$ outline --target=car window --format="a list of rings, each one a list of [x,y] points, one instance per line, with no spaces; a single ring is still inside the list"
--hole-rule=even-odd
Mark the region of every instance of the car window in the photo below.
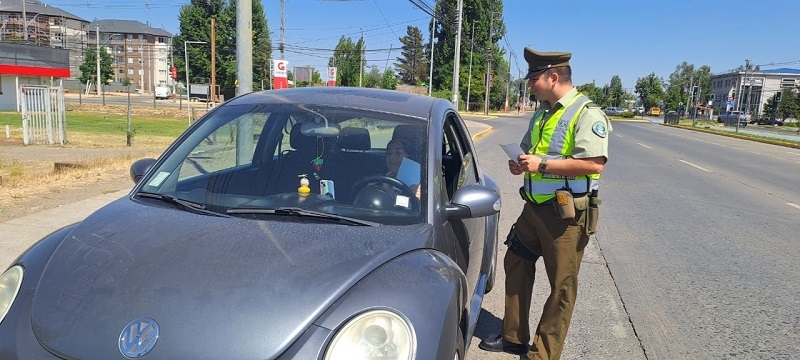
[[[278,105],[235,105],[221,106],[210,113],[184,135],[150,176],[142,180],[142,191],[172,195],[200,204],[213,211],[225,212],[231,209],[251,208],[272,209],[283,207],[299,208],[387,224],[410,224],[424,221],[427,201],[426,173],[427,159],[427,122],[420,119],[359,109],[282,104]]]
[[[445,192],[449,202],[457,189],[469,184],[474,184],[478,182],[477,171],[477,165],[475,164],[473,151],[471,147],[471,143],[462,122],[455,113],[449,113],[445,121],[442,141],[443,151],[443,157],[442,162]]]

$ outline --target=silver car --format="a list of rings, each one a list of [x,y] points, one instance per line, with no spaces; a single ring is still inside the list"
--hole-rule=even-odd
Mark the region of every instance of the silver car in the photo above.
[[[81,222],[54,232],[23,253],[0,277],[0,354],[3,358],[134,359],[464,359],[481,310],[481,300],[494,284],[500,199],[495,181],[482,172],[466,126],[449,101],[392,91],[350,88],[303,88],[259,92],[236,97],[213,109],[177,139],[158,159],[143,159],[132,164],[131,175],[136,184],[130,194],[105,206]],[[400,160],[390,160],[395,155],[395,141],[404,145]]]

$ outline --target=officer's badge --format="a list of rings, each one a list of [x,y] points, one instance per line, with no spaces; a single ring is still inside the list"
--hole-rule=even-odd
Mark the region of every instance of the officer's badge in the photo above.
[[[592,131],[598,136],[604,139],[607,135],[607,129],[606,125],[604,121],[598,121],[594,123],[592,127]]]

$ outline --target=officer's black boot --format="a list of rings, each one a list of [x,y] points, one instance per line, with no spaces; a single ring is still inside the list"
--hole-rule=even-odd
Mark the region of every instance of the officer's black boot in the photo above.
[[[503,339],[502,335],[498,335],[495,337],[482,340],[479,344],[479,348],[486,351],[495,352],[503,352],[520,355],[527,353],[528,349],[528,344],[518,344],[507,341]]]

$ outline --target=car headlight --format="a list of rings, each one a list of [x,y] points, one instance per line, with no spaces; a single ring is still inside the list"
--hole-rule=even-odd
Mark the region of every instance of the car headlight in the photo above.
[[[362,314],[349,321],[334,337],[325,353],[325,360],[358,360],[387,359],[408,360],[413,359],[416,347],[414,330],[407,321],[396,313],[385,310],[374,310]]]
[[[0,276],[0,324],[3,321],[15,299],[20,289],[23,277],[23,270],[21,266],[17,265],[10,268]]]

